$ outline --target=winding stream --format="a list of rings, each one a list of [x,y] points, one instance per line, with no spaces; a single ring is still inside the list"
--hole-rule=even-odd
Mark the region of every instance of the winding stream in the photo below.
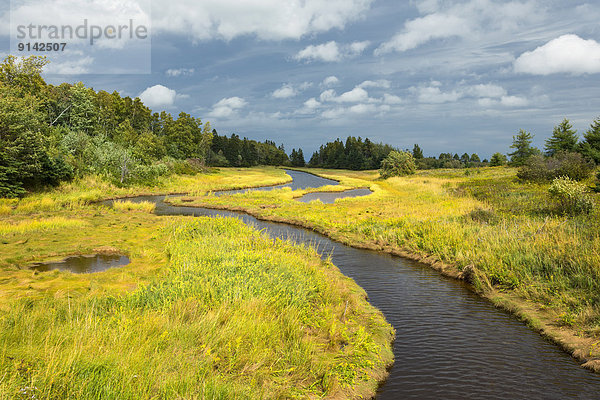
[[[242,213],[191,207],[176,207],[163,202],[165,196],[142,196],[133,200],[156,202],[155,214],[160,215],[220,216],[239,218],[274,237],[288,238],[296,242],[317,244],[323,254],[331,254],[333,263],[346,275],[354,279],[368,294],[370,303],[379,308],[397,331],[394,345],[395,363],[386,382],[379,389],[376,399],[600,399],[600,377],[580,367],[574,359],[512,316],[474,294],[461,282],[444,277],[429,267],[413,261],[379,252],[357,249],[335,242],[317,233],[285,224],[261,221]],[[310,187],[323,186],[321,178],[294,171],[293,180],[302,179]]]

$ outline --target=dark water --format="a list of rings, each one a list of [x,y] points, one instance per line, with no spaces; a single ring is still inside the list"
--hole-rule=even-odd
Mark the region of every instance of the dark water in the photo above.
[[[319,200],[323,203],[328,204],[334,203],[336,199],[341,198],[355,197],[359,197],[368,195],[372,193],[370,189],[360,188],[362,189],[354,189],[341,192],[324,192],[308,193],[303,196],[298,198],[297,200],[305,203],[308,203],[313,200]]]
[[[104,271],[110,268],[126,265],[130,263],[129,257],[122,255],[113,255],[98,254],[94,255],[90,255],[72,256],[58,262],[38,263],[29,268],[42,272],[58,269],[64,271],[70,271],[78,274],[99,272]]]
[[[286,173],[292,177],[293,181],[286,184],[273,186],[268,186],[255,188],[221,191],[212,192],[217,196],[222,195],[227,195],[241,193],[245,193],[249,191],[259,190],[264,191],[289,187],[293,190],[312,188],[316,188],[329,185],[339,185],[337,181],[298,171],[290,170],[285,170]]]
[[[379,308],[397,331],[394,345],[395,363],[386,382],[379,389],[376,399],[600,399],[600,377],[580,367],[575,360],[507,313],[497,309],[474,294],[461,282],[445,278],[427,266],[405,259],[377,252],[355,249],[332,241],[316,233],[288,225],[261,221],[245,214],[199,208],[174,207],[162,202],[163,196],[148,196],[135,199],[157,202],[156,215],[226,216],[239,218],[274,237],[288,238],[298,243],[310,243],[316,245],[323,254],[332,256],[332,260],[344,274],[354,279],[368,294],[370,303]]]

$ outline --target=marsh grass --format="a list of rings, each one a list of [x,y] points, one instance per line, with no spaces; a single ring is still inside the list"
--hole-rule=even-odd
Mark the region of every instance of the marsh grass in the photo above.
[[[52,217],[50,218],[25,220],[14,223],[4,222],[6,221],[0,221],[0,237],[15,234],[20,234],[49,231],[54,230],[68,228],[80,228],[86,225],[86,222],[78,219],[72,219],[61,217]]]
[[[371,396],[393,358],[390,347],[393,331],[379,312],[367,303],[365,293],[329,262],[321,260],[312,247],[300,247],[283,240],[275,241],[232,219],[158,217],[146,212],[130,212],[127,200],[121,209],[90,204],[101,199],[143,194],[195,191],[202,194],[215,190],[284,183],[289,177],[281,170],[272,168],[226,169],[196,176],[175,177],[155,187],[119,188],[92,176],[64,185],[51,192],[34,194],[19,200],[0,199],[0,229],[4,229],[0,255],[0,399],[118,398],[123,399],[156,398],[254,399],[285,398],[358,398]],[[25,268],[33,262],[57,260],[73,254],[89,254],[108,248],[129,255],[131,264],[99,273],[80,275],[57,271],[39,273]]]
[[[517,181],[515,168],[484,168],[468,175],[455,170],[420,171],[414,176],[381,180],[375,172],[316,170],[319,175],[340,180],[343,185],[369,187],[375,192],[369,196],[344,199],[333,204],[290,202],[287,196],[276,192],[259,196],[248,194],[243,200],[234,196],[215,198],[198,198],[190,204],[218,207],[236,207],[262,217],[297,223],[314,229],[344,243],[398,251],[442,261],[453,266],[458,272],[468,265],[476,266],[479,279],[474,283],[479,291],[486,292],[492,288],[535,303],[541,308],[552,312],[556,323],[569,326],[586,335],[600,336],[600,215],[598,209],[589,215],[572,217],[560,215],[548,193],[548,184],[524,184]]]
[[[155,210],[155,204],[147,201],[136,202],[125,200],[119,201],[113,201],[112,207],[117,210],[124,211],[131,211],[133,210],[137,211],[141,211],[151,213]]]
[[[313,249],[270,238],[234,219],[218,218],[198,218],[174,220],[159,234],[167,244],[168,266],[150,283],[122,295],[76,296],[57,297],[50,294],[37,301],[26,299],[14,302],[0,319],[0,392],[6,397],[17,396],[25,387],[35,392],[36,398],[121,399],[157,398],[215,398],[230,399],[352,397],[370,393],[391,358],[389,343],[392,331],[381,315],[366,302],[364,292],[327,261],[323,261]]]

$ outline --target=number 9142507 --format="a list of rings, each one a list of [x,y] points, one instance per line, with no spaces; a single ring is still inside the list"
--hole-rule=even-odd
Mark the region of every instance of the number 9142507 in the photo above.
[[[67,43],[40,42],[28,42],[26,43],[18,43],[17,47],[18,51],[25,51],[32,52],[30,51],[43,52],[55,52],[64,51],[66,47]]]

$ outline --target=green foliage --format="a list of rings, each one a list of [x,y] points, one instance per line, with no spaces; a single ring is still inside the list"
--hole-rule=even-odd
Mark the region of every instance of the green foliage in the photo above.
[[[391,151],[381,164],[380,174],[382,178],[386,179],[395,176],[402,176],[414,174],[416,170],[416,167],[414,159],[411,153],[404,151]]]
[[[525,130],[521,129],[517,136],[513,136],[513,144],[509,147],[515,149],[515,151],[507,155],[510,156],[510,165],[518,167],[524,165],[527,160],[532,156],[541,153],[538,149],[531,146],[533,139],[533,135]]]
[[[552,198],[556,199],[558,202],[558,210],[562,213],[572,215],[576,215],[591,212],[595,205],[593,200],[587,192],[587,188],[586,186],[567,177],[559,177],[554,179],[548,190]]]
[[[507,163],[507,159],[506,155],[502,154],[503,153],[496,152],[491,157],[489,165],[493,167],[496,166],[501,166],[506,164]]]
[[[423,152],[419,145],[415,143],[412,152],[413,156],[415,160],[419,160],[424,158]]]
[[[232,134],[229,138],[225,136],[220,136],[213,130],[212,135],[213,135],[208,164],[215,166],[240,166],[247,167],[259,165],[285,165],[290,163],[282,145],[278,148],[273,141],[259,142],[245,138],[241,139],[238,135]]]
[[[517,177],[523,181],[542,182],[549,181],[561,176],[565,176],[577,181],[584,180],[588,178],[593,170],[594,166],[591,162],[586,160],[580,153],[557,152],[555,156],[546,158],[538,155],[533,156],[526,160],[524,164],[517,173]]]
[[[590,128],[584,135],[584,141],[580,143],[579,148],[579,152],[588,158],[592,160],[597,164],[600,164],[600,118],[597,118],[592,124]]]
[[[560,124],[554,127],[553,134],[546,142],[545,148],[547,156],[552,156],[559,152],[572,152],[576,151],[578,139],[576,131],[572,129],[572,125],[566,117]]]
[[[302,150],[303,149],[293,149],[290,158],[291,165],[294,167],[304,167],[306,163],[305,162],[304,156]]]
[[[345,143],[338,138],[334,141],[321,146],[312,156],[308,164],[311,167],[359,170],[375,169],[380,167],[382,161],[390,152],[394,150],[392,146],[380,143],[378,144],[371,142],[367,137],[363,142],[362,138],[348,137]]]

